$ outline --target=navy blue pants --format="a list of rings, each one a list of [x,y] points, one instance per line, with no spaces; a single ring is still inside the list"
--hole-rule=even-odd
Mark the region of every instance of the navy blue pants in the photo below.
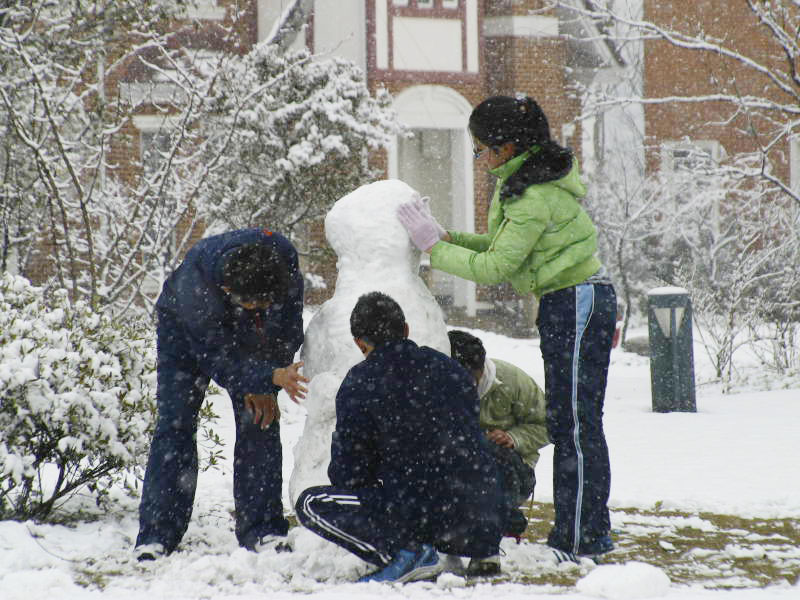
[[[428,531],[421,536],[414,523],[397,523],[391,514],[382,514],[365,506],[368,501],[355,490],[330,486],[317,486],[305,490],[298,498],[295,508],[298,519],[302,525],[324,538],[344,548],[368,562],[380,566],[389,564],[393,555],[400,549],[412,549],[420,543],[430,543],[440,551],[452,554],[481,558],[499,553],[498,539],[492,532],[492,524],[487,525],[479,519],[462,518],[448,519],[448,515],[443,515],[434,527],[435,531]]]
[[[555,522],[548,539],[548,545],[561,550],[581,554],[596,553],[600,538],[609,535],[610,523],[607,505],[610,488],[610,467],[608,450],[602,424],[604,400],[612,341],[616,320],[616,298],[613,286],[585,283],[547,294],[541,298],[537,322],[545,371],[545,386],[548,432],[554,445],[553,489],[555,512]]]
[[[198,473],[198,459],[196,436],[199,411],[210,379],[189,356],[175,357],[159,350],[157,374],[158,380],[157,398],[158,418],[151,445],[140,506],[140,527],[136,544],[161,543],[169,553],[176,548],[186,531],[192,512]],[[279,425],[275,422],[265,430],[252,423],[252,415],[244,406],[243,396],[235,395],[232,399],[236,425],[236,441],[234,451],[234,470],[235,532],[240,545],[251,549],[264,534],[287,535],[289,522],[284,517],[281,497],[282,487],[282,454]]]
[[[399,548],[393,547],[391,537],[385,530],[385,521],[366,509],[363,505],[358,493],[353,490],[328,486],[316,486],[308,489],[301,493],[295,507],[298,519],[302,525],[324,538],[342,547],[366,561],[382,567],[390,563],[393,555]]]

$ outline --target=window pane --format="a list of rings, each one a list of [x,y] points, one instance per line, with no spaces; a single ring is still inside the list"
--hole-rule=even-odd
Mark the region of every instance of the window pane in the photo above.
[[[170,148],[170,137],[168,132],[161,130],[144,130],[140,132],[141,140],[141,160],[144,173],[147,176],[155,172],[158,168],[164,154],[168,152]]]

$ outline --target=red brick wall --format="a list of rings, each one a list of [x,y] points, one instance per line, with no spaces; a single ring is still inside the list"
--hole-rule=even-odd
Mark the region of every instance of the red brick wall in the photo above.
[[[220,0],[219,5],[227,7],[237,7],[240,11],[241,19],[234,24],[229,10],[222,25],[211,21],[175,21],[164,24],[166,30],[177,31],[170,43],[172,47],[188,47],[217,49],[244,54],[257,42],[256,0]],[[107,159],[111,170],[126,181],[133,183],[139,175],[138,161],[140,153],[140,140],[139,131],[129,120],[114,137],[108,149]],[[23,274],[38,285],[54,274],[51,258],[54,253],[51,237],[43,237],[38,243],[32,258]],[[105,89],[108,98],[114,98],[118,93],[120,82],[126,80],[142,80],[146,78],[143,65],[134,58],[107,72]],[[108,65],[115,64],[123,52],[121,48],[111,52],[106,61]],[[202,237],[203,230],[201,225],[190,232],[191,245]],[[182,236],[193,220],[190,215],[184,221],[183,229],[178,232]],[[144,107],[139,114],[152,114],[156,112],[153,108]],[[76,227],[80,228],[82,224],[76,223]],[[228,36],[226,30],[233,32]]]
[[[676,47],[664,41],[647,42],[645,53],[645,95],[649,98],[676,96],[693,96],[718,93],[765,96],[784,103],[791,100],[768,90],[774,90],[764,76],[736,61],[716,53],[700,52]],[[764,27],[758,23],[745,2],[725,0],[686,0],[668,3],[658,0],[646,0],[646,19],[688,33],[694,33],[701,29],[710,38],[722,39],[726,47],[742,52],[762,64],[786,71],[785,56]],[[697,104],[673,103],[647,106],[645,110],[647,143],[655,145],[662,140],[675,140],[685,136],[696,139],[712,139],[720,142],[729,155],[752,151],[769,142],[768,126],[762,118],[753,113],[734,116],[735,108],[727,103],[710,101]],[[788,178],[788,147],[781,145],[770,154],[780,175]],[[649,167],[657,169],[659,158],[655,148],[649,155]]]

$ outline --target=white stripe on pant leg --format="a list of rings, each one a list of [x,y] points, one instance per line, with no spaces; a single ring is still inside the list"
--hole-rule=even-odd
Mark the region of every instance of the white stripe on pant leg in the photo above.
[[[333,501],[338,504],[345,505],[361,505],[360,500],[358,496],[350,495],[344,495],[339,494],[335,495],[328,495],[328,498],[322,501]]]
[[[571,401],[573,416],[573,438],[577,461],[577,486],[573,548],[572,552],[577,554],[581,538],[581,517],[583,497],[584,477],[584,459],[580,439],[580,426],[578,416],[578,398],[579,362],[580,348],[583,335],[593,312],[594,298],[594,286],[590,284],[575,285],[575,337],[572,360],[572,378]]]
[[[372,553],[377,555],[387,564],[391,561],[391,557],[378,551],[375,547],[365,541],[361,540],[342,530],[323,518],[312,510],[311,503],[315,501],[329,502],[333,501],[339,504],[351,506],[360,506],[360,500],[357,496],[335,495],[329,495],[326,493],[320,493],[313,496],[310,495],[305,498],[303,505],[303,512],[316,524],[322,529],[327,531],[336,537],[349,542],[361,550]]]
[[[361,506],[361,499],[357,496],[347,496],[343,494],[329,494],[328,497],[330,501],[336,502],[336,504],[353,504],[357,506]]]

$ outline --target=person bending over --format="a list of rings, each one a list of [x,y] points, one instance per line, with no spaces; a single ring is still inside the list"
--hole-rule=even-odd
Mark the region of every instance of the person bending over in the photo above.
[[[303,281],[294,247],[281,234],[255,229],[233,231],[204,239],[191,248],[182,263],[167,279],[157,302],[157,399],[158,417],[151,444],[140,506],[140,526],[134,553],[137,560],[153,560],[174,550],[182,540],[191,518],[198,473],[196,437],[198,414],[211,378],[230,394],[236,425],[234,467],[235,533],[240,545],[253,551],[277,543],[289,531],[281,502],[282,479],[282,459],[276,395],[282,387],[293,400],[304,397],[306,379],[298,371],[302,363],[291,363],[302,341]]]

